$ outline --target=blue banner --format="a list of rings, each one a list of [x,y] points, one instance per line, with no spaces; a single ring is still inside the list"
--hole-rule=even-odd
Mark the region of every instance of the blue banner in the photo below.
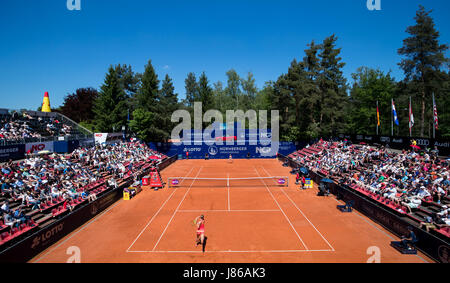
[[[279,153],[287,155],[297,150],[298,146],[306,146],[304,145],[296,144],[292,142],[281,142],[271,145],[266,145],[259,143],[256,145],[251,145],[247,144],[241,145],[235,142],[232,146],[225,143],[221,145],[214,144],[210,145],[203,142],[197,145],[193,143],[189,145],[184,144],[178,145],[170,143],[149,143],[150,148],[156,150],[169,156],[180,155],[185,159],[187,151],[189,154],[189,158],[194,159],[204,159],[207,153],[210,159],[227,159],[231,155],[234,159],[255,158],[275,158],[278,152]]]
[[[23,144],[17,144],[19,145],[1,146],[0,147],[0,161],[3,162],[5,161],[22,159],[25,157],[25,145]]]

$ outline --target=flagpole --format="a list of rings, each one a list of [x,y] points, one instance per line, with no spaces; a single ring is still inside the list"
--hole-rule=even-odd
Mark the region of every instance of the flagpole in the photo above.
[[[435,139],[436,122],[436,118],[435,109],[436,105],[435,104],[435,100],[434,91],[432,97],[433,95],[433,139]]]
[[[409,104],[409,122],[410,120],[409,125],[410,137],[412,137],[412,126],[411,121],[412,123],[411,119],[412,107],[411,97],[410,95]]]
[[[376,131],[378,137],[379,134],[379,115],[378,100],[377,103],[377,128]]]
[[[393,112],[393,107],[394,103],[392,98],[391,105],[391,136],[394,136],[394,132],[393,127],[394,123],[393,119],[394,121]]]

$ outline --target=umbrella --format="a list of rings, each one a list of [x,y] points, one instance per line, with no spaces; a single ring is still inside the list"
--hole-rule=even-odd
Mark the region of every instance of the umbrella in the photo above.
[[[366,145],[368,143],[362,142],[361,141],[360,145]]]
[[[411,147],[415,149],[419,149],[420,150],[421,149],[420,146],[415,145],[411,145]]]
[[[303,167],[301,169],[300,167],[300,172],[302,172],[304,174],[308,174],[308,172],[309,172],[307,168]]]
[[[325,178],[321,180],[321,182],[326,183],[334,183],[334,181],[330,179],[326,178]]]
[[[148,159],[153,160],[159,160],[160,158],[156,156],[152,156]]]
[[[38,152],[38,154],[47,154],[52,153],[48,150],[46,150]]]

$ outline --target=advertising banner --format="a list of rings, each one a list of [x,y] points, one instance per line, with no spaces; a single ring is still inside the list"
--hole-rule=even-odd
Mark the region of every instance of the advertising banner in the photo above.
[[[54,150],[54,142],[38,142],[36,143],[29,143],[25,145],[25,149],[26,153],[31,153],[29,154],[37,153],[41,151],[46,151],[53,152]]]
[[[25,145],[21,144],[20,145],[2,146],[0,146],[0,161],[2,162],[10,160],[14,160],[23,159],[25,154]]]
[[[297,150],[295,143],[289,142],[279,142],[274,144],[264,145],[260,143],[256,145],[240,145],[237,143],[230,145],[225,144],[221,145],[210,145],[203,143],[196,145],[185,145],[183,144],[179,145],[167,143],[160,143],[156,144],[152,143],[149,144],[150,148],[156,150],[169,156],[179,156],[186,157],[186,153],[189,153],[189,159],[204,159],[207,153],[210,160],[211,159],[228,159],[230,155],[234,158],[238,159],[251,158],[275,158],[278,153],[289,154]]]

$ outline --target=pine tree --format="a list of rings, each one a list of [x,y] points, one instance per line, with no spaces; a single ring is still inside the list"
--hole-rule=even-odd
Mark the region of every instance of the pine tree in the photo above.
[[[140,75],[134,73],[131,66],[126,64],[123,65],[119,64],[115,66],[115,70],[117,74],[120,84],[120,86],[125,92],[128,97],[132,97],[136,95],[139,88],[140,79]]]
[[[279,110],[280,120],[280,136],[282,140],[291,140],[290,134],[294,125],[295,127],[295,115],[293,111],[295,108],[295,102],[289,80],[290,79],[288,73],[280,76],[273,86],[273,91],[269,99],[271,106],[271,110]]]
[[[159,82],[158,77],[152,65],[151,60],[149,60],[141,79],[140,87],[137,92],[138,107],[145,109],[151,112],[155,112],[155,108],[157,107],[157,103],[160,99],[159,94]]]
[[[448,63],[448,59],[445,57],[445,53],[448,49],[447,45],[439,43],[439,33],[436,29],[433,19],[430,15],[431,11],[425,11],[424,7],[420,5],[415,18],[416,24],[407,28],[406,32],[411,35],[403,41],[403,47],[398,50],[398,54],[407,57],[398,64],[403,70],[407,80],[415,85],[419,92],[419,97],[421,105],[420,130],[420,135],[424,137],[426,114],[426,104],[431,105],[432,88],[430,84],[433,80],[436,81],[438,72],[443,64]],[[432,109],[432,106],[427,108]]]
[[[159,142],[166,140],[168,136],[167,132],[164,129],[164,125],[166,112],[160,90],[159,89],[159,82],[158,77],[152,65],[150,59],[141,78],[140,89],[139,87],[137,94],[138,108],[133,113],[133,120],[130,122],[130,126],[133,131],[138,134],[140,138],[146,141]]]
[[[175,89],[173,85],[172,79],[166,74],[165,78],[162,83],[161,94],[161,108],[163,112],[159,114],[163,117],[162,129],[165,133],[165,137],[164,140],[167,141],[170,137],[171,131],[175,125],[171,121],[171,117],[173,112],[175,112],[178,108],[178,96],[175,92]]]
[[[203,72],[199,78],[198,87],[198,92],[201,103],[202,101],[202,106],[203,112],[205,112],[209,110],[214,108],[214,104],[213,91],[211,87],[209,86],[209,82],[207,77],[205,73]]]
[[[127,119],[127,112],[126,95],[121,87],[117,74],[114,68],[111,66],[105,78],[104,84],[101,86],[101,90],[97,99],[95,100],[93,110],[95,114],[95,121],[96,129],[101,132],[107,132],[120,131],[122,127],[126,125]]]
[[[198,101],[199,98],[198,93],[198,87],[197,80],[195,74],[191,72],[191,73],[188,74],[186,80],[185,78],[185,83],[186,97],[184,102],[185,106],[189,107],[193,107],[195,101]]]
[[[318,54],[321,48],[321,45],[317,45],[313,40],[311,43],[307,45],[309,48],[305,50],[305,57],[303,58],[303,62],[306,73],[306,77],[304,87],[303,85],[305,94],[303,100],[303,109],[309,109],[304,114],[307,118],[305,116],[304,122],[307,126],[303,136],[304,139],[313,138],[318,138],[320,130],[319,129],[319,125],[317,121],[319,121],[320,113],[315,109],[319,109],[318,104],[320,100],[320,91],[317,83],[317,79],[319,75],[320,71],[320,59],[318,58]]]
[[[345,65],[339,56],[341,49],[336,47],[337,36],[333,35],[323,41],[321,52],[319,53],[320,63],[320,72],[317,78],[317,82],[320,93],[320,103],[318,104],[319,114],[319,124],[321,135],[326,136],[335,135],[340,132],[343,132],[345,128],[345,113],[346,105],[348,101],[346,80],[343,75],[342,69]]]

